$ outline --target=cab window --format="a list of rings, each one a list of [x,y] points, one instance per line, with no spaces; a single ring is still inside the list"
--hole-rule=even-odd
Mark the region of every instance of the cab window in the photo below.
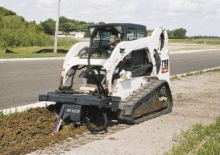
[[[127,40],[129,41],[138,39],[146,37],[146,30],[141,29],[137,28],[128,28],[127,35]]]

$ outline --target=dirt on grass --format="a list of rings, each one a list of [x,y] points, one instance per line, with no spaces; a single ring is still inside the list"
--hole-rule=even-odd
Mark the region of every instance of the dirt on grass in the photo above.
[[[46,108],[41,108],[31,109],[25,112],[20,113],[16,113],[9,116],[0,120],[0,154],[4,155],[9,154],[23,154],[31,152],[40,149],[42,149],[55,143],[64,140],[69,137],[73,137],[77,135],[87,131],[87,127],[83,126],[75,128],[73,124],[68,125],[63,127],[61,131],[56,133],[52,135],[52,133],[55,123],[56,119],[56,115],[52,111],[53,106],[50,106]]]

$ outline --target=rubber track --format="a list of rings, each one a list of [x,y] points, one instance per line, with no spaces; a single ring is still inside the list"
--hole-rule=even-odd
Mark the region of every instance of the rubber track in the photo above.
[[[128,124],[129,123],[135,124],[143,122],[149,119],[154,118],[172,111],[173,102],[172,99],[171,92],[169,86],[167,82],[163,80],[152,80],[147,83],[147,84],[143,86],[139,89],[135,91],[128,97],[124,100],[119,103],[124,106],[120,107],[125,111],[123,115],[122,113],[122,117],[125,117]],[[163,84],[167,85],[167,88],[166,88],[169,94],[168,98],[170,98],[170,101],[167,108],[161,111],[159,111],[154,113],[146,114],[148,115],[144,114],[141,117],[135,118],[132,117],[132,108],[134,108],[138,103],[140,101],[143,99],[150,98],[152,93],[158,93],[158,90],[161,85],[165,85]],[[130,113],[129,115],[127,114]]]

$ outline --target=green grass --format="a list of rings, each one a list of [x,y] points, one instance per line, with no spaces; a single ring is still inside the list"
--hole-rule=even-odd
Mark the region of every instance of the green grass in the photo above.
[[[0,113],[0,119],[7,117],[6,116],[6,114],[5,116],[1,110]]]
[[[53,47],[39,47],[33,46],[35,47],[21,47],[7,48],[10,50],[14,52],[15,52],[15,54],[13,53],[5,53],[5,50],[7,49],[0,49],[0,58],[28,58],[45,57],[62,57],[66,55],[65,53],[56,53],[58,54],[50,53],[33,53],[42,49],[53,49]],[[68,50],[67,48],[63,47],[59,47],[59,49],[64,49]]]
[[[195,124],[192,128],[187,131],[181,133],[179,136],[175,137],[175,141],[179,142],[178,143],[178,145],[174,146],[170,152],[165,153],[165,155],[183,155],[187,154],[194,155],[220,155],[220,117],[218,117],[215,122],[209,125]]]
[[[173,76],[169,79],[172,81],[177,80],[181,80],[181,78],[188,77],[188,76],[201,75],[207,72],[220,72],[220,67],[218,67],[213,69],[207,70],[202,70],[194,72],[187,72],[187,73],[180,76],[176,75]]]
[[[212,70],[208,70],[207,72],[220,72],[220,68],[216,68]]]
[[[176,80],[180,80],[181,78],[176,75],[173,76],[169,79],[172,81]]]
[[[206,72],[202,70],[199,71],[195,72],[187,72],[186,75],[182,75],[181,77],[185,77],[189,76],[200,75]],[[211,72],[211,71],[210,70],[210,72]]]
[[[28,58],[45,57],[63,57],[67,54],[63,53],[56,53],[58,54],[50,53],[41,53],[39,54],[33,53],[42,49],[54,49],[54,47],[52,44],[51,46],[43,47],[38,46],[26,47],[14,47],[0,48],[0,58]],[[68,50],[76,43],[83,40],[71,38],[58,38],[58,49],[63,49]],[[8,49],[16,53],[16,54],[9,53],[5,53],[5,50]],[[53,37],[50,38],[53,39]]]

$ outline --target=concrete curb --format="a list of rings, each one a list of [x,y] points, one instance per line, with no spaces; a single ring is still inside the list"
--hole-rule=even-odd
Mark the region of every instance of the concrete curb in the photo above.
[[[35,103],[22,106],[15,107],[7,109],[4,109],[0,110],[0,114],[1,113],[5,115],[14,114],[12,113],[22,112],[27,110],[33,108],[45,107],[51,105],[51,104],[55,104],[55,102],[48,102],[42,101],[44,102],[39,102]]]

